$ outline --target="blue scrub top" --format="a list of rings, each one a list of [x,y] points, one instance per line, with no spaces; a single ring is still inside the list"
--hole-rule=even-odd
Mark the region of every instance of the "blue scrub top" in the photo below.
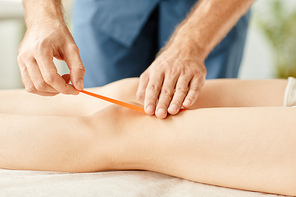
[[[74,38],[80,50],[80,54],[84,65],[86,69],[85,80],[85,87],[89,87],[100,86],[123,78],[140,76],[152,62],[155,58],[156,53],[163,47],[170,37],[177,25],[186,18],[192,7],[198,1],[194,0],[76,0],[74,4],[73,22],[74,24]],[[229,77],[233,78],[237,76],[243,52],[249,18],[249,13],[245,14],[225,38],[211,53],[206,60],[207,74],[207,79]]]

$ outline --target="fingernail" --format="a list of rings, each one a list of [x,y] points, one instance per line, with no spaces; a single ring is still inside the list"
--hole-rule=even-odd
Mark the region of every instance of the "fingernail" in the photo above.
[[[177,105],[176,104],[172,104],[169,108],[170,111],[176,111],[177,109]]]
[[[166,110],[163,108],[159,108],[161,109],[158,109],[157,113],[158,111],[158,114],[166,114]]]
[[[146,109],[146,112],[150,114],[153,114],[154,112],[154,106],[153,105],[149,105]]]
[[[189,100],[185,100],[183,104],[183,106],[187,107],[191,105],[191,102]]]
[[[83,90],[83,80],[79,80],[77,83],[77,87],[79,90]]]

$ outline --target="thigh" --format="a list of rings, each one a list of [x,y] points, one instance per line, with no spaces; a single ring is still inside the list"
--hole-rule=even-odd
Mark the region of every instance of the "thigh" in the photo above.
[[[87,115],[89,110],[89,105],[91,105],[95,108],[99,109],[105,106],[96,101],[94,101],[90,98],[80,94],[76,96],[72,95],[63,95],[61,94],[51,97],[40,96],[35,94],[31,94],[22,89],[17,90],[4,90],[0,91],[1,102],[0,105],[0,113],[11,114],[36,115],[47,115],[70,116],[80,116]]]
[[[133,153],[134,150],[138,153],[131,154],[129,158],[133,158],[138,159],[134,162],[144,161],[141,169],[149,170],[163,173],[199,182],[235,188],[274,193],[285,194],[295,194],[295,177],[296,165],[295,143],[296,137],[294,119],[295,121],[296,110],[292,108],[219,108],[194,110],[183,112],[176,116],[170,116],[164,120],[135,116],[129,117],[126,113],[122,124],[128,123],[121,128],[130,132],[125,140],[131,147],[125,153]],[[265,184],[267,179],[269,184]]]
[[[101,86],[120,79],[131,77],[138,77],[150,64],[154,59],[157,51],[156,44],[156,13],[152,13],[156,5],[149,3],[142,3],[136,2],[134,6],[129,0],[127,3],[111,1],[94,1],[92,0],[93,4],[88,4],[85,2],[77,1],[76,9],[76,17],[74,21],[74,38],[80,50],[82,61],[86,68],[85,79],[85,87],[90,87]],[[87,11],[94,9],[92,14],[86,17],[81,6]],[[147,4],[147,8],[141,13],[139,12],[145,8],[143,4]]]
[[[73,95],[66,95],[60,94],[52,97],[48,97],[31,94],[27,92],[23,89],[17,90],[0,90],[0,113],[18,114],[31,115],[46,115],[69,116],[84,116],[92,114],[110,105],[110,103],[102,100],[97,99],[81,93],[75,96]],[[127,102],[131,101],[136,103],[136,91],[138,83],[138,78],[130,78],[111,83],[105,86],[101,87],[87,89],[87,90],[109,97]]]
[[[287,80],[282,79],[262,80],[250,80],[228,79],[217,79],[213,80],[207,80],[202,89],[197,100],[190,109],[204,108],[223,107],[256,107],[279,106],[283,106],[284,102],[284,97],[287,84]]]

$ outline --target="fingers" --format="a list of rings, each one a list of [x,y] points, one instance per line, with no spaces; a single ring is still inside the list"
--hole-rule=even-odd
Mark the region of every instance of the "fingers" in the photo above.
[[[59,92],[65,94],[78,94],[76,90],[69,84],[67,84],[63,78],[59,75],[55,66],[52,59],[54,57],[53,56],[49,50],[44,49],[40,55],[36,56],[37,65],[38,64],[43,78],[45,82],[45,83],[49,85],[55,89]]]
[[[74,45],[69,45],[65,52],[65,60],[70,70],[70,72],[71,80],[75,88],[79,90],[83,90],[83,83],[84,79],[85,69],[83,65],[82,61],[80,57],[79,50],[77,46],[73,44]]]
[[[167,115],[168,106],[169,106],[175,91],[175,87],[178,77],[179,76],[169,76],[165,78],[161,91],[161,92],[159,96],[159,100],[156,109],[155,115],[160,118],[165,118]]]
[[[22,81],[22,82],[24,86],[26,91],[32,93],[36,90],[36,89],[31,79],[26,66],[22,62],[18,62],[18,63],[20,70]]]
[[[180,110],[183,104],[185,98],[188,92],[188,88],[189,84],[192,79],[192,76],[189,77],[185,75],[182,76],[181,75],[178,81],[175,89],[175,93],[168,109],[168,112],[173,115],[177,114]]]
[[[159,95],[164,78],[163,74],[157,74],[159,75],[153,74],[152,74],[147,86],[145,94],[144,108],[146,113],[149,115],[153,115],[155,112],[156,103]]]
[[[31,93],[35,93],[38,92],[32,81],[26,66],[22,63],[19,63],[19,65],[21,73],[22,82],[24,86],[26,91]],[[46,96],[53,96],[57,94],[58,94],[58,92],[54,93],[55,92],[42,92],[38,93],[39,95]]]
[[[164,81],[161,92],[159,96],[159,101],[157,105],[155,115],[159,118],[164,118],[167,116],[167,112],[173,115],[177,114],[183,106],[186,108],[190,108],[194,104],[198,97],[198,94],[205,81],[203,77],[184,75],[174,77],[167,77]]]
[[[27,69],[29,76],[33,83],[37,93],[37,91],[41,92],[45,92],[58,94],[59,92],[45,82],[43,78],[39,68],[35,59],[31,59],[31,61],[28,61],[27,64],[28,64]]]
[[[77,95],[78,91],[73,88],[75,87],[80,90],[83,89],[84,69],[80,58],[78,49],[69,30],[64,23],[53,23],[45,23],[41,25],[33,26],[27,30],[18,52],[18,64],[19,62],[23,82],[27,90],[40,95],[55,94],[61,93],[66,94],[73,94]],[[58,73],[55,65],[53,62],[53,57],[63,60],[67,60],[67,63],[71,71],[71,78],[69,75],[61,76]],[[72,81],[74,86],[70,85],[68,81]]]
[[[196,76],[191,80],[188,93],[183,103],[183,106],[186,108],[190,108],[195,102],[197,100],[200,89],[201,89],[205,82],[205,78],[203,77],[198,77]]]
[[[145,111],[149,116],[154,114],[159,118],[165,118],[168,113],[174,115],[178,113],[182,107],[189,108],[195,103],[198,97],[199,92],[205,81],[204,74],[196,72],[195,74],[191,73],[181,74],[171,74],[165,73],[157,75],[152,75],[150,80],[144,78],[142,84],[141,88],[145,88],[146,79],[148,83],[145,94]]]
[[[59,75],[55,66],[53,62],[53,53],[51,48],[45,44],[41,44],[37,51],[22,50],[18,56],[18,61],[21,73],[23,83],[25,87],[28,92],[37,94],[45,96],[46,95],[50,96],[55,95],[59,93],[68,94],[72,94],[77,95],[78,93],[72,85],[68,84],[69,80],[69,77],[64,78]]]
[[[149,71],[145,71],[140,77],[139,79],[139,83],[136,95],[139,102],[144,103],[145,96],[145,92],[149,81],[149,74],[147,72]]]

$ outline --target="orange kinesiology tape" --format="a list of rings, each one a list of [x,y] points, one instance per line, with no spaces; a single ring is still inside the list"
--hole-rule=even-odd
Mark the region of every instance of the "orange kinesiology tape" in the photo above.
[[[80,92],[88,95],[91,96],[107,101],[124,107],[140,112],[145,113],[144,108],[139,106],[138,106],[128,103],[114,99],[107,97],[94,93],[84,90],[77,90]],[[183,111],[187,110],[185,109],[181,109],[180,112]]]
[[[98,98],[121,106],[126,107],[130,109],[135,110],[139,112],[145,113],[144,108],[139,106],[134,105],[129,103],[124,102],[110,98],[97,94],[84,90],[80,91],[79,92]]]

